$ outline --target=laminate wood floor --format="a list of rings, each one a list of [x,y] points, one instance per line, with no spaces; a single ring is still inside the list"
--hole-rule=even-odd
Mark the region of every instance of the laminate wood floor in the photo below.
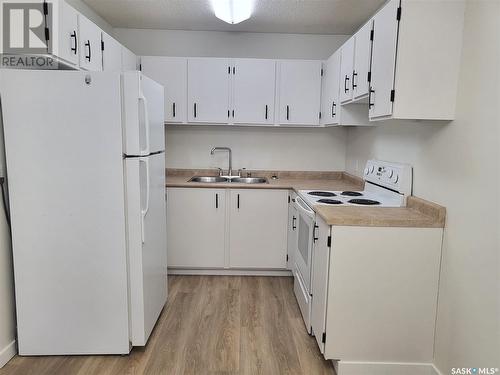
[[[145,348],[134,348],[129,356],[67,356],[45,357],[15,357],[0,371],[0,375],[76,375],[101,374],[112,375],[135,374],[305,374],[334,374],[331,364],[322,358],[314,338],[307,335],[293,291],[293,278],[287,277],[192,276],[170,276],[168,302]]]

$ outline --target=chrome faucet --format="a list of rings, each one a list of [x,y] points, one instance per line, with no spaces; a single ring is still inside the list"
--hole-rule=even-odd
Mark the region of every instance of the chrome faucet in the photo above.
[[[232,152],[230,148],[228,147],[214,147],[213,149],[212,147],[210,154],[213,155],[215,151],[226,151],[228,152],[229,162],[228,176],[232,176]]]

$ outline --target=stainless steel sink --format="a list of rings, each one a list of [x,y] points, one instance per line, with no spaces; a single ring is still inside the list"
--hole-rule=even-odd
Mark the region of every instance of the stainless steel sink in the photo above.
[[[229,182],[229,179],[219,176],[195,176],[190,179],[189,182],[209,183],[216,183]]]
[[[268,183],[268,182],[267,178],[259,177],[238,177],[236,178],[231,179],[232,184],[233,183],[240,183],[253,184],[257,184]]]

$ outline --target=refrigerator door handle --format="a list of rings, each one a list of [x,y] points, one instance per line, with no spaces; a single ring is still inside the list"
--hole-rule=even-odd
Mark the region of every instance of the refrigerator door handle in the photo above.
[[[141,155],[148,155],[150,152],[150,128],[148,112],[148,105],[147,100],[143,93],[141,91],[139,98],[138,98],[140,106],[141,104],[143,108],[144,119],[143,117],[144,122],[146,141],[146,145],[144,150],[141,150]]]
[[[146,168],[146,198],[145,207],[142,207],[142,201],[141,204],[141,235],[142,243],[146,242],[145,241],[145,226],[144,222],[145,218],[146,215],[149,210],[150,198],[150,174],[149,159],[146,157],[140,157],[139,162],[144,164]]]

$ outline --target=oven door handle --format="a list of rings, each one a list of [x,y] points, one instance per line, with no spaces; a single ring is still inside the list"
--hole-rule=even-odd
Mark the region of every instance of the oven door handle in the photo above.
[[[311,218],[314,218],[315,214],[313,210],[305,203],[303,199],[297,196],[296,200],[295,205],[298,210],[303,213],[307,216]]]

